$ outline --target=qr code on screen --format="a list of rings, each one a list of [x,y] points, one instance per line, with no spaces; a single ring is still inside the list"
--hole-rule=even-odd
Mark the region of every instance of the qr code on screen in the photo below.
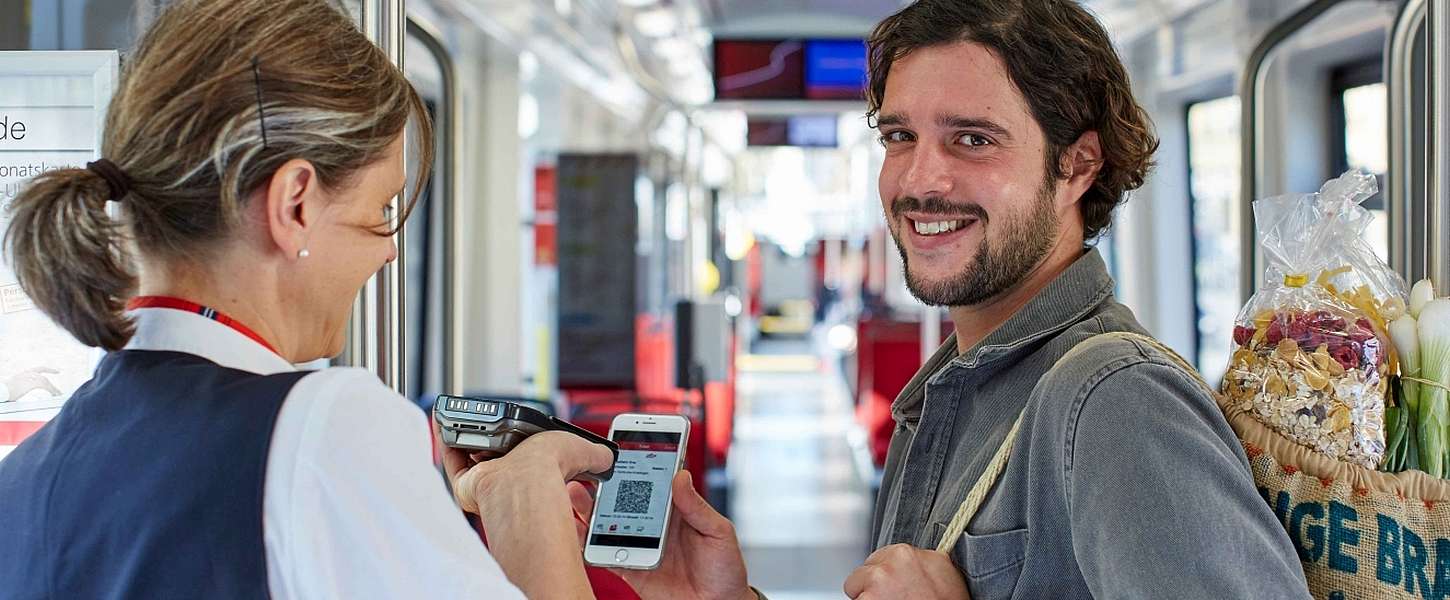
[[[642,514],[647,512],[652,494],[653,481],[621,481],[615,505],[615,512],[629,514]]]

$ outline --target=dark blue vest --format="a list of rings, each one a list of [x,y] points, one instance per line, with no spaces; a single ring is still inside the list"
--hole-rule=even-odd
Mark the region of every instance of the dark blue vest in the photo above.
[[[0,461],[0,599],[145,598],[266,598],[268,589],[262,518],[265,469],[274,423],[287,394],[305,372],[263,376],[227,368],[190,354],[152,351],[121,351],[107,355],[94,377],[74,394],[57,417]]]

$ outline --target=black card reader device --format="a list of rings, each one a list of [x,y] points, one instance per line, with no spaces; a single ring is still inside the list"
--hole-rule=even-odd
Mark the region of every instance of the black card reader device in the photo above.
[[[618,445],[613,441],[582,428],[524,405],[509,401],[488,398],[455,396],[440,394],[434,404],[434,417],[440,428],[443,441],[448,446],[480,453],[493,459],[505,454],[531,435],[545,431],[565,431],[609,448],[617,461],[619,453]],[[612,468],[604,473],[594,475],[600,480],[607,480],[614,474]]]

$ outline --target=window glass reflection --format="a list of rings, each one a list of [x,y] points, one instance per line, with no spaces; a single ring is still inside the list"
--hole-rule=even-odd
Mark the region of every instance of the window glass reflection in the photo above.
[[[0,14],[19,16],[13,19],[0,19],[0,50],[62,50],[127,49],[164,3],[156,0],[0,0]]]
[[[1348,168],[1363,168],[1380,176],[1383,184],[1383,176],[1388,171],[1387,100],[1385,85],[1381,82],[1351,88],[1343,91],[1345,155]],[[1389,245],[1388,237],[1389,225],[1381,194],[1365,202],[1375,217],[1365,234],[1368,241],[1382,260],[1388,261]]]
[[[1195,304],[1198,341],[1197,366],[1208,381],[1216,386],[1225,371],[1231,348],[1232,329],[1239,307],[1238,277],[1240,266],[1240,209],[1239,194],[1240,172],[1239,147],[1240,103],[1237,95],[1191,104],[1187,111],[1190,196],[1193,217]]]

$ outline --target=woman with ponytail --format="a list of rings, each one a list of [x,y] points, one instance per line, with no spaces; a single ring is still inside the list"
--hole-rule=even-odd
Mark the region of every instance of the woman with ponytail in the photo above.
[[[128,59],[107,116],[101,158],[82,169],[51,171],[30,181],[13,203],[4,247],[23,289],[43,312],[83,343],[109,351],[93,376],[46,426],[22,443],[0,465],[0,598],[301,598],[582,597],[590,594],[565,483],[581,473],[608,469],[612,453],[568,434],[535,435],[504,458],[476,464],[460,451],[442,450],[457,504],[477,515],[490,534],[491,557],[451,499],[433,464],[428,421],[409,403],[360,368],[300,372],[292,366],[340,353],[353,300],[369,277],[397,255],[392,238],[421,190],[413,189],[401,214],[391,214],[392,199],[405,191],[404,138],[411,131],[425,182],[432,134],[422,101],[400,71],[343,15],[321,0],[177,0],[160,15]]]

